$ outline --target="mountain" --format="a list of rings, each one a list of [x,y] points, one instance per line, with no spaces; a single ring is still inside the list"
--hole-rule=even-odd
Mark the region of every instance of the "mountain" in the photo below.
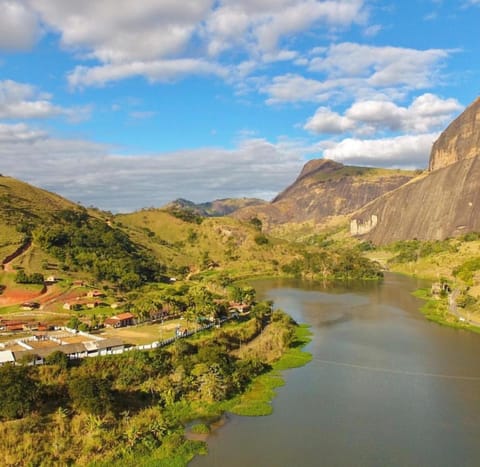
[[[372,241],[376,244],[384,244],[399,240],[419,239],[424,240],[440,240],[473,231],[480,231],[480,99],[477,99],[458,117],[450,124],[433,145],[429,163],[429,172],[392,192],[383,195],[355,213],[351,220],[351,234]]]
[[[245,221],[257,216],[262,222],[264,231],[279,234],[282,230],[297,229],[302,225],[309,225],[311,229],[325,224],[342,216],[346,216],[369,202],[385,193],[395,189],[412,179],[416,174],[411,171],[392,170],[364,167],[348,166],[326,159],[315,159],[307,163],[294,183],[277,196],[271,203],[240,209],[232,215]]]
[[[266,203],[266,201],[254,198],[232,198],[220,199],[209,202],[201,203],[197,204],[185,199],[179,198],[167,204],[163,209],[172,210],[190,210],[197,215],[205,217],[217,217],[229,215],[239,209],[250,206],[258,206]]]
[[[464,112],[449,125],[433,145],[429,165],[429,170],[432,171],[448,166],[458,161],[475,157],[480,154],[480,96],[470,105],[466,108]]]

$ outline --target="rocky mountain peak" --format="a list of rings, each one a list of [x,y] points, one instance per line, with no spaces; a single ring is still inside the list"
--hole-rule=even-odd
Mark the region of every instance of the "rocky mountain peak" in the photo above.
[[[343,164],[327,159],[313,159],[306,163],[303,168],[301,172],[297,178],[297,181],[318,171],[324,172],[326,173],[335,171],[343,167]]]
[[[432,147],[429,164],[429,171],[433,171],[448,166],[461,160],[473,158],[480,155],[480,97],[466,108],[464,112],[451,123],[442,133]]]

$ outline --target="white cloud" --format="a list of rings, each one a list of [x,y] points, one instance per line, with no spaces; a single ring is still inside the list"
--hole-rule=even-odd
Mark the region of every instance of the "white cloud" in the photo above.
[[[328,134],[352,132],[358,134],[370,134],[383,131],[418,133],[427,133],[442,128],[447,122],[451,120],[453,115],[464,108],[456,99],[443,99],[430,93],[426,93],[414,99],[410,106],[406,107],[399,106],[393,102],[382,100],[371,100],[355,102],[351,107],[346,110],[343,116],[323,107],[319,108],[313,117],[308,120],[304,128],[312,132],[322,134]]]
[[[59,193],[74,201],[116,211],[126,211],[148,206],[160,206],[173,199],[180,197],[188,198],[198,202],[223,197],[253,196],[270,199],[294,180],[303,165],[302,150],[297,143],[283,141],[273,144],[263,139],[250,139],[239,142],[236,148],[230,150],[215,148],[207,148],[162,154],[125,156],[113,154],[110,147],[86,141],[53,138],[22,125],[0,126],[0,173],[17,177],[34,184]]]
[[[80,121],[88,118],[90,111],[89,107],[74,108],[70,109],[54,105],[49,94],[39,92],[36,87],[25,83],[20,83],[10,80],[0,81],[0,119],[32,119],[47,118],[61,115],[65,116],[71,121]]]
[[[13,156],[17,145],[26,144],[24,143],[30,144],[47,139],[47,134],[42,131],[29,128],[26,124],[21,123],[17,124],[4,124],[0,123],[0,142],[5,150],[6,148],[13,149]]]
[[[369,140],[350,138],[345,139],[340,142],[331,144],[330,147],[324,150],[324,157],[332,159],[346,164],[396,168],[424,168],[428,165],[428,160],[432,145],[438,136],[438,133],[427,133],[429,134],[411,135],[406,135],[388,138],[374,139]]]
[[[146,62],[133,62],[121,64],[110,64],[93,67],[77,66],[68,76],[69,83],[72,87],[91,86],[102,86],[109,82],[115,81],[138,76],[144,76],[152,82],[167,82],[186,75],[209,75],[226,76],[227,71],[220,66],[202,60],[192,59],[174,59],[170,60],[161,60]]]
[[[267,103],[298,102],[306,101],[323,102],[333,99],[347,101],[353,98],[367,100],[403,99],[412,91],[431,87],[436,83],[443,61],[452,52],[437,49],[419,50],[394,47],[380,47],[349,43],[341,43],[325,48],[317,48],[311,53],[317,55],[309,61],[308,68],[312,74],[310,78],[297,74],[287,74],[273,78],[269,84],[262,86],[261,91],[268,95]],[[301,64],[298,58],[295,63]]]
[[[313,117],[311,117],[307,122],[304,127],[306,130],[322,134],[337,134],[344,133],[351,130],[355,127],[355,123],[350,119],[336,113],[325,107],[319,107]]]
[[[369,26],[363,31],[363,35],[367,37],[375,37],[379,32],[383,30],[383,26],[378,24],[373,25]]]
[[[67,2],[63,0],[28,0],[29,4],[40,16],[47,27],[59,33],[64,47],[77,52],[79,57],[96,59],[99,63],[91,69],[90,65],[76,68],[70,75],[70,80],[78,86],[95,84],[140,75],[157,80],[168,80],[198,71],[198,66],[186,69],[177,65],[187,61],[203,64],[201,69],[217,67],[214,63],[224,58],[231,64],[231,54],[221,57],[222,53],[235,49],[235,55],[258,64],[281,60],[294,60],[297,56],[297,52],[283,48],[280,42],[308,29],[322,27],[327,30],[331,28],[345,27],[364,21],[366,13],[363,8],[364,0],[187,0],[180,2],[173,0],[102,0],[83,0],[79,2]],[[159,65],[168,68],[167,72],[158,71]]]
[[[267,104],[273,104],[287,102],[318,102],[325,101],[332,97],[336,84],[332,82],[323,82],[306,78],[297,74],[289,74],[275,77],[274,77],[271,83],[262,87],[260,90],[270,96],[267,100]]]
[[[431,86],[435,79],[435,75],[441,66],[442,60],[448,57],[449,51],[441,49],[420,50],[407,48],[386,46],[373,46],[347,42],[333,45],[328,48],[323,57],[314,57],[310,63],[310,71],[325,73],[330,79],[351,77],[362,78],[372,87],[383,87],[404,85],[412,89],[418,89]]]
[[[134,2],[130,0],[88,0],[76,1],[54,0],[30,0],[30,4],[38,11],[46,24],[60,32],[62,42],[66,47],[90,50],[92,55],[100,61],[106,63],[123,63],[131,61],[148,61],[180,53],[188,43],[198,23],[206,18],[214,0],[184,0],[180,2],[173,0],[138,0]]]
[[[31,48],[40,35],[40,30],[37,21],[36,15],[25,5],[23,1],[15,0],[0,0],[0,50],[19,50]]]

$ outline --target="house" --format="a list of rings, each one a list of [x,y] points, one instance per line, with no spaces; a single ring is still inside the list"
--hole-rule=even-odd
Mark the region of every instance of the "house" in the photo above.
[[[54,276],[48,276],[44,281],[46,285],[50,285],[55,284],[58,280],[59,279]]]
[[[101,298],[105,297],[105,294],[102,292],[98,290],[92,290],[94,291],[90,291],[87,293],[87,297],[92,298]]]
[[[40,306],[41,305],[37,302],[25,302],[21,304],[21,309],[25,311],[31,311],[39,308]]]
[[[135,317],[132,313],[126,312],[118,315],[107,318],[104,323],[106,327],[112,327],[117,328],[129,326],[134,324],[134,321]]]
[[[229,305],[229,311],[235,310],[236,311],[240,313],[245,313],[249,311],[250,309],[250,305],[242,303],[232,302],[230,302]]]
[[[104,355],[117,353],[121,353],[125,346],[124,342],[120,339],[116,338],[107,338],[99,340],[82,343],[86,349],[89,356]]]

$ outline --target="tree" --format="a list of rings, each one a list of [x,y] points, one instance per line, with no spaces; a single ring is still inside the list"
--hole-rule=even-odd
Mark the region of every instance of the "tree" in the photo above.
[[[8,365],[0,366],[0,416],[4,419],[11,419],[23,417],[28,414],[32,410],[37,399],[38,389],[37,383],[30,377],[29,368],[25,367],[16,367]]]
[[[58,350],[52,353],[46,357],[45,362],[48,364],[52,365],[56,365],[63,369],[67,368],[69,363],[69,359],[67,355],[62,352]]]
[[[68,384],[68,389],[69,395],[75,407],[80,410],[95,415],[104,415],[112,409],[113,403],[113,395],[110,381],[106,379],[102,379],[95,376],[87,376],[79,375],[72,378]]]
[[[249,222],[256,230],[261,231],[262,231],[262,226],[263,228],[262,221],[257,217],[252,217]]]

